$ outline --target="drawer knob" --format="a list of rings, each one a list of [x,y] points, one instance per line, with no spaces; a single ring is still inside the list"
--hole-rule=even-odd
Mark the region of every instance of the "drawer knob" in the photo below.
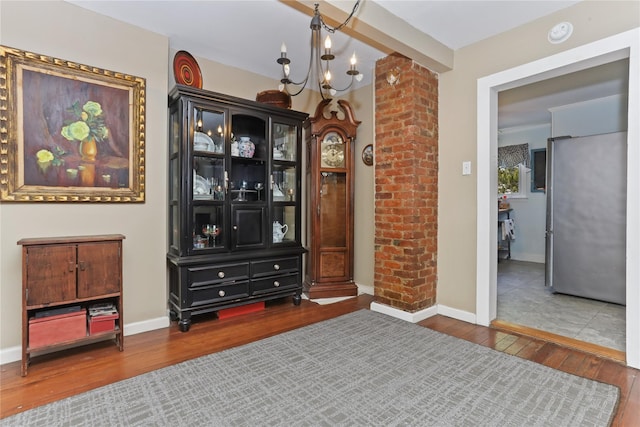
[[[279,281],[274,281],[274,287],[279,287],[280,285]]]
[[[223,278],[225,277],[225,273],[223,271],[219,271],[218,273],[218,277],[222,279]]]
[[[224,290],[220,290],[218,293],[220,297],[224,297],[226,293],[225,292]]]
[[[274,264],[273,268],[277,271],[280,270],[280,265],[278,264]]]

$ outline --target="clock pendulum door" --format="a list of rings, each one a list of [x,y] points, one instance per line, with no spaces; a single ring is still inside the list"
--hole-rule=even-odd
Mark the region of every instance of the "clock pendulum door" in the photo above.
[[[339,119],[337,111],[331,111],[328,119],[323,113],[332,100],[324,100],[317,106],[315,116],[310,118],[309,123],[307,146],[309,153],[309,160],[307,170],[307,180],[309,192],[307,199],[307,241],[310,250],[308,254],[304,290],[310,298],[321,298],[357,295],[357,287],[353,280],[353,224],[354,164],[353,147],[359,121],[355,120],[349,104],[342,100],[337,101],[344,114],[344,119]]]

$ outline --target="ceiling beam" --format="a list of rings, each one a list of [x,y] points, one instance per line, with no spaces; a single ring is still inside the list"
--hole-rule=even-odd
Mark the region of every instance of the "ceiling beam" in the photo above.
[[[396,52],[405,56],[433,71],[440,73],[453,70],[454,51],[428,35],[421,32],[374,2],[363,0],[348,26],[340,31],[387,54]],[[326,0],[321,3],[321,13],[325,22],[333,26],[338,25],[346,20],[353,7],[354,2]],[[279,0],[282,2],[308,15],[313,17],[314,5],[319,0]]]

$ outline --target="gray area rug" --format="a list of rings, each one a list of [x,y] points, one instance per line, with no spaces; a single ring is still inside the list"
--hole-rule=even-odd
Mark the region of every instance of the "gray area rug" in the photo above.
[[[565,373],[378,313],[362,310],[246,345],[185,362],[112,384],[1,420],[3,426],[338,426],[605,426],[609,424],[619,397],[619,388]]]

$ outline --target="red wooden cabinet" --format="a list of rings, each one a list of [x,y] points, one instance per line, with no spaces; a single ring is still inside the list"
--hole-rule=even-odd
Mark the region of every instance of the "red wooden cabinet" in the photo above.
[[[23,247],[22,358],[21,374],[25,377],[31,356],[35,353],[54,350],[59,347],[72,345],[100,339],[113,338],[121,352],[124,348],[123,336],[122,295],[122,242],[124,235],[111,235],[22,239],[17,243]],[[90,334],[87,326],[89,319],[87,315],[88,309],[96,304],[112,305],[118,314],[114,328],[107,328],[104,332]]]

